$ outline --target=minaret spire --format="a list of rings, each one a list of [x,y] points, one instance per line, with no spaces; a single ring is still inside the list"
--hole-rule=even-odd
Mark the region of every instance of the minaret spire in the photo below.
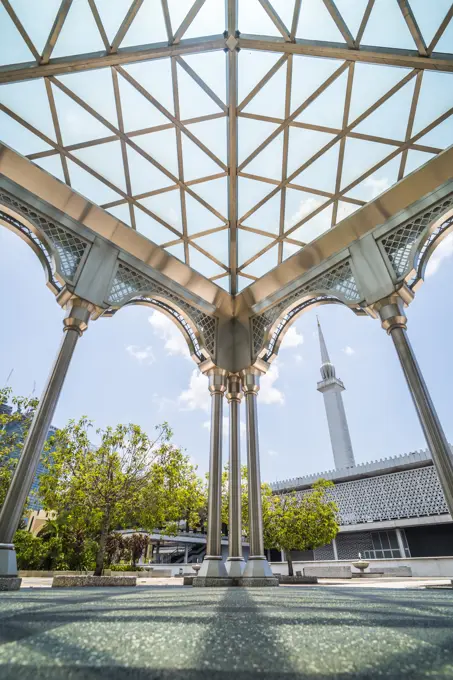
[[[341,380],[336,377],[335,367],[331,362],[319,320],[317,318],[318,331],[322,362],[321,369],[322,381],[318,383],[317,390],[323,394],[331,441],[335,464],[336,469],[340,469],[355,466],[354,458],[347,420],[341,393],[345,388]]]

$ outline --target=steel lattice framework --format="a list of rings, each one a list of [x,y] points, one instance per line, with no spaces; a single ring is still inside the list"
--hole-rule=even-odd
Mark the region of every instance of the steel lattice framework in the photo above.
[[[378,0],[358,1],[360,20],[353,31],[349,14],[341,12],[342,0],[319,0],[317,4],[324,13],[322,21],[338,34],[338,42],[304,37],[305,7],[311,0],[253,0],[253,11],[261,12],[274,35],[254,35],[242,32],[241,15],[252,7],[250,0],[180,0],[177,13],[173,0],[133,0],[127,3],[114,31],[109,20],[110,4],[100,0],[62,0],[43,45],[37,48],[20,6],[12,0],[0,0],[0,8],[35,60],[0,66],[0,111],[34,135],[46,148],[25,155],[31,160],[42,163],[51,158],[61,159],[62,180],[73,187],[76,166],[117,196],[101,204],[106,210],[127,209],[128,219],[122,218],[132,229],[140,229],[139,222],[144,215],[166,231],[159,242],[151,229],[147,236],[234,294],[265,272],[253,266],[255,262],[270,269],[311,240],[309,227],[321,214],[330,227],[368,201],[352,191],[389,162],[398,159],[397,181],[407,173],[408,153],[437,154],[443,149],[421,139],[453,115],[453,105],[416,130],[414,126],[426,72],[449,73],[449,87],[453,90],[453,39],[449,54],[435,49],[453,27],[453,3],[439,23],[434,35],[427,41],[409,0],[392,0],[413,48],[366,45],[367,31],[382,9]],[[401,66],[401,76],[357,116],[350,115],[357,65],[364,63],[378,67]],[[2,98],[9,85],[38,80],[43,84],[54,129],[47,133]],[[403,138],[395,139],[363,131],[360,125],[408,85],[411,89]],[[117,118],[113,120],[68,84],[67,75],[85,72],[92,74],[109,71]],[[101,51],[54,56],[65,29],[69,31],[82,2],[86,3],[89,20],[96,27]],[[106,131],[83,142],[67,143],[66,126],[59,101],[63,95]],[[304,113],[327,92],[333,92],[340,81],[345,83],[344,95],[338,100],[341,122],[337,127],[304,121]],[[141,78],[132,74],[131,65],[166,61],[173,102],[163,102]],[[201,76],[189,61],[192,55],[226,52],[226,97],[220,96],[212,80]],[[348,139],[385,147],[385,153],[351,181],[344,178],[348,163]],[[238,85],[242,52],[275,54],[274,64],[258,76],[254,85],[242,99]],[[300,101],[294,96],[299,83],[294,80],[295,67],[315,57],[333,67]],[[126,119],[127,92],[134,92],[137,99],[162,117],[162,123],[133,130]],[[115,181],[82,154],[94,147],[100,154],[114,142],[125,181]],[[185,119],[181,104],[181,78],[192,81],[195,96],[206,97],[214,107],[213,112]],[[248,106],[279,78],[284,78],[282,116]],[[334,180],[330,190],[302,180],[310,168],[333,150]],[[160,43],[133,44],[137,25],[158,14],[166,31]],[[173,170],[152,151],[152,135],[173,131],[177,162]],[[240,122],[249,120],[271,130],[245,154],[240,155]],[[203,124],[223,120],[227,131],[224,157],[202,139]],[[297,140],[294,129],[321,140],[294,164],[291,154]],[[213,172],[192,178],[188,170],[194,150],[210,161]],[[203,195],[203,187],[219,181],[226,190],[225,207]],[[309,196],[308,208],[289,221],[289,195]],[[149,184],[138,191],[130,159],[140,157],[143,176],[149,174]],[[218,30],[209,36],[188,37],[198,20],[212,26],[218,17]],[[152,207],[156,197],[178,207],[180,222],[171,221],[167,212]],[[265,154],[278,146],[279,176],[266,172]],[[227,236],[228,253],[221,257],[208,239],[218,233]],[[259,187],[259,196],[243,209],[238,193],[248,194],[251,186]],[[240,255],[240,238],[256,238],[253,252]],[[278,214],[270,228],[262,217],[272,204]],[[156,172],[162,181],[155,183]]]

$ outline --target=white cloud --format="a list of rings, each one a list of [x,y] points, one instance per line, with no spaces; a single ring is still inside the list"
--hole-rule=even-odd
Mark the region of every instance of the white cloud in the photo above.
[[[188,389],[183,391],[179,396],[178,400],[183,410],[194,410],[199,409],[209,411],[210,403],[210,394],[208,388],[209,383],[208,378],[199,371],[196,368],[191,375]]]
[[[377,178],[373,178],[372,176],[365,179],[363,185],[369,187],[371,191],[371,195],[370,200],[376,197],[385,191],[390,187],[390,182],[387,177]]]
[[[155,361],[155,357],[151,346],[144,347],[140,347],[135,345],[130,345],[125,348],[128,354],[140,362],[150,364]]]
[[[277,452],[274,450],[268,450],[267,454],[269,455],[267,456],[274,457],[278,456],[278,452]]]
[[[162,313],[157,311],[153,311],[148,320],[152,327],[154,333],[160,340],[164,341],[164,348],[167,354],[172,355],[180,355],[190,359],[190,355],[188,347],[182,333],[170,319]]]
[[[438,270],[444,260],[453,255],[453,234],[450,234],[441,242],[432,255],[429,260],[426,268],[425,277],[429,277],[435,274]]]
[[[286,332],[283,339],[280,349],[288,349],[293,348],[299,346],[304,342],[304,338],[302,334],[298,332],[293,324]]]
[[[301,363],[303,360],[303,359],[302,355],[298,354],[297,353],[294,357],[294,358],[297,363]]]
[[[291,233],[290,237],[307,243],[315,239],[330,228],[331,212],[328,210],[321,210],[318,214],[311,218],[298,229]],[[321,199],[311,198],[302,199],[299,205],[299,209],[284,223],[287,230],[319,208],[325,202]]]
[[[259,403],[270,404],[275,403],[284,404],[284,394],[278,389],[274,385],[279,376],[279,370],[277,361],[274,361],[266,375],[263,376],[261,380],[261,386],[259,394]]]
[[[348,345],[342,350],[346,355],[351,356],[354,354],[355,354],[355,350],[350,346]]]

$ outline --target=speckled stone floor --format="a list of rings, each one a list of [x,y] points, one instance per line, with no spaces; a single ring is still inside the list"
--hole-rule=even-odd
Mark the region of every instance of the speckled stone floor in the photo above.
[[[453,678],[453,591],[444,591],[317,587],[283,587],[272,589],[192,589],[177,587],[139,587],[135,589],[70,590],[30,589],[0,595],[0,679],[5,680],[79,680],[83,679],[136,680],[248,680],[255,677],[270,680],[376,678]]]

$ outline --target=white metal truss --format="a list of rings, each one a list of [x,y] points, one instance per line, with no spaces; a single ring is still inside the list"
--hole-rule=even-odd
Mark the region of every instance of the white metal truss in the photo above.
[[[107,28],[105,0],[62,0],[46,39],[38,50],[19,5],[13,0],[0,0],[0,9],[11,24],[0,31],[15,31],[33,61],[0,65],[0,111],[41,140],[44,150],[27,154],[29,159],[36,162],[59,157],[64,181],[71,186],[71,167],[76,165],[115,194],[115,199],[101,204],[107,211],[126,207],[129,225],[135,230],[144,214],[166,229],[169,237],[158,244],[174,253],[178,247],[185,262],[205,273],[195,258],[212,264],[208,277],[225,287],[233,294],[261,275],[252,266],[267,254],[276,253],[271,268],[311,240],[307,228],[325,211],[329,213],[328,226],[333,227],[346,215],[367,202],[353,191],[393,159],[398,159],[399,169],[395,180],[405,177],[409,153],[438,154],[443,147],[423,142],[423,137],[453,116],[453,105],[414,131],[425,75],[433,71],[451,74],[449,86],[453,92],[453,4],[439,21],[434,35],[426,36],[412,0],[391,0],[413,47],[371,46],[363,43],[379,8],[379,0],[358,3],[363,9],[355,30],[341,0],[316,0],[325,22],[338,36],[337,42],[304,36],[305,11],[315,0],[195,0],[187,4],[185,15],[175,11],[176,0],[132,0],[113,33]],[[2,85],[43,79],[53,130],[52,137],[2,101]],[[358,63],[402,67],[401,77],[352,120],[351,105]],[[94,52],[54,57],[54,53],[77,4],[85,3],[104,49]],[[63,78],[72,73],[91,72],[109,68],[116,110],[115,123],[72,89]],[[360,125],[411,82],[413,86],[404,134],[399,138],[363,131]],[[57,98],[62,94],[105,128],[106,135],[71,144],[66,143]],[[335,68],[300,103],[295,100],[294,69],[297,60],[304,57],[336,60]],[[129,65],[169,59],[173,110],[128,70]],[[304,120],[304,113],[324,94],[337,85],[340,78],[346,82],[344,98],[337,103],[342,113],[338,127]],[[388,148],[388,152],[345,185],[348,139]],[[77,155],[80,151],[96,147],[100,154],[111,142],[119,142],[124,183],[116,182]],[[275,53],[275,60],[240,101],[238,80],[241,72],[241,52]],[[190,64],[190,55],[209,54],[223,49],[226,53],[226,71],[218,74],[219,80],[226,77],[225,98]],[[162,123],[132,130],[125,123],[125,83],[144,104],[160,114]],[[175,134],[177,169],[173,171],[140,144],[145,137],[170,130]],[[300,176],[334,147],[337,151],[334,183],[330,189],[301,181]],[[160,14],[164,31],[161,42],[134,45],[127,40],[143,17],[146,9]],[[188,78],[200,96],[207,97],[214,106],[213,112],[189,118],[182,115],[181,77]],[[194,132],[193,125],[224,119],[227,131],[224,160]],[[324,136],[326,141],[294,168],[289,163],[293,130]],[[241,120],[274,127],[241,161],[239,153]],[[166,181],[161,187],[151,181],[145,190],[135,191],[131,168],[131,154],[137,155]],[[283,100],[281,117],[253,107],[266,87],[271,85],[283,74],[285,89],[275,95]],[[215,12],[224,4],[225,18],[214,34],[201,37],[187,36],[207,12]],[[257,173],[255,162],[276,139],[282,145],[281,167],[277,177],[268,173],[264,162]],[[201,195],[203,186],[226,177],[227,214]],[[214,171],[192,179],[187,171],[189,146],[208,158]],[[165,197],[180,210],[181,222],[172,221],[143,202],[154,197]],[[241,32],[241,13],[252,6],[257,15],[257,25],[269,25],[269,36]],[[260,198],[241,214],[239,196],[243,180],[255,182],[262,189]],[[292,191],[311,198],[310,208],[289,222],[288,196]],[[225,259],[214,253],[202,238],[228,231],[229,254]],[[280,207],[274,230],[260,222],[260,217],[275,197]],[[249,256],[240,258],[240,240],[247,235],[261,243]],[[214,220],[206,225],[200,217],[196,228],[191,224],[189,203]],[[452,35],[450,51],[435,51],[445,35]]]

